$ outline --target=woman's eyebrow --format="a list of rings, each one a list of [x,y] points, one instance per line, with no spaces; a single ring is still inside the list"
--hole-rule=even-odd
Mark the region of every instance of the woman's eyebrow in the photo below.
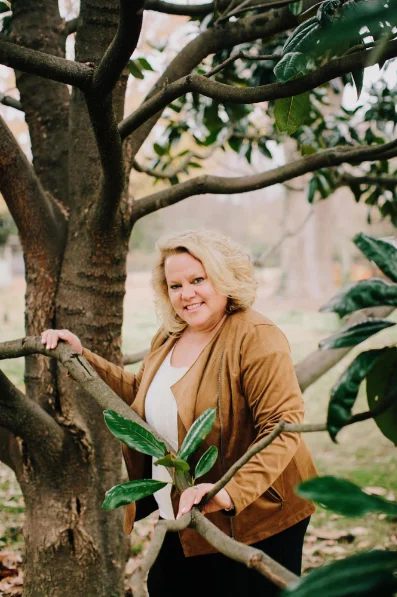
[[[201,273],[196,272],[196,273],[186,276],[190,279],[193,279],[203,277],[205,277],[205,272],[201,272]],[[180,282],[180,280],[170,280],[166,282],[169,284],[175,284]]]

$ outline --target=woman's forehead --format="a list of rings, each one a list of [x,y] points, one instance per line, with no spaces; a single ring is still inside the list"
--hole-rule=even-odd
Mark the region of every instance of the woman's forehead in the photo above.
[[[203,264],[189,253],[179,253],[168,256],[165,260],[164,267],[165,275],[167,279],[176,277],[177,276],[182,276],[201,275],[206,272]]]

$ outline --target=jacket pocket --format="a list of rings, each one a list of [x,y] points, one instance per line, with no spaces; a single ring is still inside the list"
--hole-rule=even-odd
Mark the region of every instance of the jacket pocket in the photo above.
[[[274,487],[270,486],[266,491],[264,495],[271,501],[280,504],[281,509],[283,509],[284,505],[284,501],[282,497]]]

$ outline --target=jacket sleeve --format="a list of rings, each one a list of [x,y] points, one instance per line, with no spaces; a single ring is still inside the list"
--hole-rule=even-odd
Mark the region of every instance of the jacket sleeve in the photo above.
[[[135,398],[143,374],[145,363],[145,358],[137,374],[126,371],[120,367],[113,364],[87,349],[83,348],[83,355],[94,368],[103,381],[126,403],[130,406]]]
[[[256,437],[251,446],[270,433],[281,419],[289,423],[300,424],[304,415],[304,404],[292,361],[288,342],[280,329],[271,325],[257,325],[245,338],[241,347],[241,364],[240,377],[242,390],[251,412]],[[297,433],[283,432],[266,448],[256,455],[240,469],[225,487],[234,502],[235,508],[232,514],[237,515],[265,492],[281,474],[294,456],[301,438]]]

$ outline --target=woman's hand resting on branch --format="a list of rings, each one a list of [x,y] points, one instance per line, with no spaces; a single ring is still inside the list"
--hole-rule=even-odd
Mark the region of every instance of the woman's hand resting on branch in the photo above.
[[[214,486],[214,484],[208,483],[201,483],[185,490],[181,495],[179,505],[179,510],[176,519],[178,519],[191,510],[193,506],[199,504],[202,499]],[[233,505],[232,499],[225,489],[221,489],[209,502],[202,507],[201,512],[204,514],[212,513],[221,510],[228,510],[232,509]]]
[[[82,354],[83,348],[80,339],[74,334],[68,330],[65,329],[61,330],[51,329],[47,329],[41,333],[42,343],[45,344],[47,349],[55,349],[59,341],[63,341],[71,346],[76,353]]]

